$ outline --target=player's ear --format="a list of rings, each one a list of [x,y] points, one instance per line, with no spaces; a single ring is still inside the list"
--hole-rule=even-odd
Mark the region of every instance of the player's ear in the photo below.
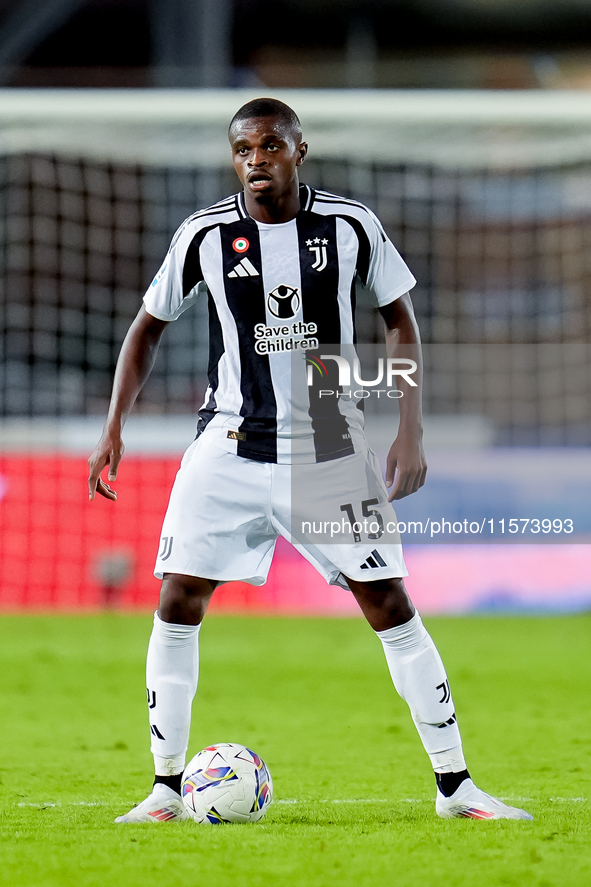
[[[308,152],[308,143],[302,142],[300,145],[298,150],[299,154],[297,162],[297,166],[302,165]]]

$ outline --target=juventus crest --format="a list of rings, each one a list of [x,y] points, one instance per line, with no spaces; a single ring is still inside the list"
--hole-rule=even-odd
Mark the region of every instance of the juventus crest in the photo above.
[[[326,239],[315,238],[306,241],[306,245],[308,246],[310,252],[314,253],[315,257],[315,261],[312,265],[313,269],[319,272],[323,271],[327,265],[327,250],[328,240]]]
[[[158,555],[161,560],[166,560],[170,557],[172,550],[173,541],[173,537],[172,536],[168,537],[162,537],[162,548]]]

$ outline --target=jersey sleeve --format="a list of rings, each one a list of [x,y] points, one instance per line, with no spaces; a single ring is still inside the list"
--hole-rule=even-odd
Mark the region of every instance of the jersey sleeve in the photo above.
[[[387,305],[407,292],[416,285],[416,280],[408,267],[384,231],[376,217],[370,212],[370,223],[367,231],[370,243],[370,251],[367,278],[364,284],[375,300],[378,306]]]
[[[174,321],[192,305],[206,288],[199,260],[199,247],[196,242],[196,232],[193,226],[184,224],[176,233],[163,263],[145,294],[143,300],[147,313],[163,321]]]

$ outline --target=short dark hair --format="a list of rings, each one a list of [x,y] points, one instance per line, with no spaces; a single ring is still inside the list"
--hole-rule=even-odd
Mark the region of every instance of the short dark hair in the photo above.
[[[243,121],[258,117],[273,117],[278,118],[287,124],[297,137],[301,140],[302,132],[301,124],[298,117],[291,107],[279,100],[271,98],[259,98],[251,101],[242,106],[236,113],[232,119],[229,126],[229,133],[231,132],[234,125]]]

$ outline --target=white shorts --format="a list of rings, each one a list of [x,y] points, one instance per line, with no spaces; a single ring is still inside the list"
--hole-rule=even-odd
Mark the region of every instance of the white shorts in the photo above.
[[[292,543],[329,583],[348,588],[345,577],[364,582],[408,575],[396,526],[396,516],[387,496],[377,457],[369,450],[328,462],[299,465],[264,463],[237,456],[216,444],[216,435],[205,431],[186,451],[174,483],[164,521],[154,576],[161,579],[165,573],[191,575],[224,582],[239,580],[255,585],[266,583],[278,535]]]

